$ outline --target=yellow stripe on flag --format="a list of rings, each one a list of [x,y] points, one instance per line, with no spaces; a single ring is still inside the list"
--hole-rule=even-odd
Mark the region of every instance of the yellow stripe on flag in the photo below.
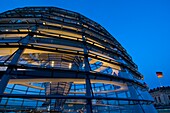
[[[163,76],[162,72],[156,72],[158,78],[162,78]]]

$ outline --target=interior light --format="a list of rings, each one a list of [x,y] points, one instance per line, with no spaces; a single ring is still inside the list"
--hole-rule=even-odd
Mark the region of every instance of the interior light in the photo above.
[[[54,61],[52,61],[51,64],[52,67],[54,67]]]
[[[72,67],[72,63],[69,63],[69,69],[73,68]]]

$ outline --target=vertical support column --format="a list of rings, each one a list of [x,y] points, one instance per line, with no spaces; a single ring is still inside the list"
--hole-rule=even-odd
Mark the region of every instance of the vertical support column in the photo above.
[[[92,91],[90,79],[88,74],[86,74],[86,97],[90,97],[92,96],[91,93],[92,95]],[[91,99],[87,99],[86,106],[87,113],[93,113],[92,110],[92,103]],[[86,69],[89,69],[87,64],[86,64],[88,61],[87,62],[88,58],[84,58],[85,65],[85,70],[88,71]]]
[[[12,66],[17,65],[17,63],[20,57],[24,50],[24,48],[22,47],[18,49],[15,53],[11,61],[11,62],[8,67],[5,73],[2,77],[0,83],[0,94],[3,94],[8,83],[11,77],[10,73],[11,75],[11,73],[14,69],[14,67]],[[28,34],[26,37],[21,40],[22,45],[25,46],[29,43],[30,38],[34,37],[33,36],[33,34]],[[33,30],[33,32],[37,30],[37,27],[34,27],[36,28],[33,28],[32,32]]]
[[[88,51],[86,43],[86,38],[84,34],[85,31],[84,30],[82,26],[82,32],[83,32],[82,36],[84,48],[83,47],[84,51],[84,57],[85,71],[88,72],[90,71],[90,65],[88,59]],[[86,79],[85,77],[86,81],[85,79],[86,83],[86,97],[91,97],[92,95],[91,94],[93,93],[91,85],[90,79],[88,74],[86,74]],[[91,99],[87,99],[86,102],[86,107],[87,113],[93,113],[92,108],[92,103]]]
[[[2,93],[4,92],[10,78],[11,78],[10,74],[13,70],[14,69],[13,65],[16,65],[21,55],[24,50],[24,48],[19,48],[16,52],[12,60],[11,61],[11,62],[8,67],[5,73],[2,77],[0,83],[0,94],[4,94]]]

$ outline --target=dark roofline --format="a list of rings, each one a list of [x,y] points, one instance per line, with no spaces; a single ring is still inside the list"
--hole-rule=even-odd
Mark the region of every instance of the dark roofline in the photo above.
[[[158,91],[161,91],[170,90],[170,86],[166,86],[166,88],[164,85],[163,87],[159,87],[155,88],[149,90],[149,94],[150,93]]]

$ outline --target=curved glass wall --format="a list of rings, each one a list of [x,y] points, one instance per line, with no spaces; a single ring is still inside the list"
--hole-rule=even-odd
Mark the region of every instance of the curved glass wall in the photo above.
[[[101,26],[95,22],[78,13],[53,7],[26,7],[7,11],[0,14],[0,74],[1,78],[0,85],[0,93],[1,97],[0,102],[0,111],[5,112],[47,112],[70,113],[136,113],[138,110],[138,113],[156,112],[152,104],[153,100],[148,93],[146,85],[138,81],[143,81],[143,75],[138,72],[137,65],[133,62],[131,57],[115,38]]]

